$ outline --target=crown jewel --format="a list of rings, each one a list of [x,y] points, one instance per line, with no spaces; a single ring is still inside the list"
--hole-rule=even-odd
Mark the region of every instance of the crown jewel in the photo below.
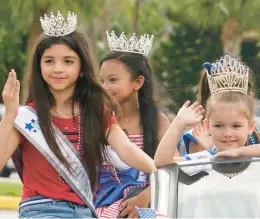
[[[232,91],[241,92],[247,94],[248,88],[248,82],[249,68],[239,61],[234,58],[232,58],[228,55],[226,55],[219,60],[218,60],[209,67],[211,68],[206,68],[208,81],[211,94],[216,93],[227,91]]]
[[[67,22],[60,12],[59,10],[56,17],[51,11],[51,14],[49,18],[45,13],[44,16],[44,20],[41,16],[40,19],[41,25],[45,34],[45,35],[55,37],[64,36],[69,34],[75,31],[76,30],[77,22],[77,16],[73,11],[72,15],[69,10],[67,17]]]
[[[138,39],[135,34],[135,32],[128,40],[123,31],[119,38],[118,38],[113,30],[110,35],[107,30],[106,32],[108,44],[110,48],[111,51],[116,51],[129,52],[143,54],[141,55],[147,56],[150,51],[151,50],[154,36],[152,35],[150,36],[146,34],[142,35],[141,35],[139,41]]]

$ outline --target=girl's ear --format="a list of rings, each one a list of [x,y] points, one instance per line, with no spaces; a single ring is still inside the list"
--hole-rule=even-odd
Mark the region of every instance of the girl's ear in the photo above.
[[[249,130],[248,135],[252,134],[254,131],[256,126],[256,122],[257,121],[253,120],[249,122]]]
[[[145,81],[145,80],[144,76],[140,75],[141,76],[138,76],[135,80],[134,90],[137,91],[142,87]]]
[[[254,99],[254,95],[255,97],[254,92],[250,91],[248,94],[249,97],[253,99]]]

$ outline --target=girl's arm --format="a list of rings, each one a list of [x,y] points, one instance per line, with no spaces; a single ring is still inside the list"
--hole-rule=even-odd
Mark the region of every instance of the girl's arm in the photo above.
[[[214,157],[214,159],[221,158],[237,158],[256,157],[260,157],[260,144],[254,144],[256,145],[244,146],[239,148],[233,149],[228,150],[217,153]]]
[[[179,140],[184,130],[185,126],[182,121],[178,118],[176,117],[173,121],[160,142],[155,155],[155,164],[157,168],[164,166],[171,163],[175,162],[174,156],[176,153]]]
[[[20,135],[18,131],[13,127],[16,116],[17,116],[19,104],[19,98],[20,84],[16,77],[16,74],[14,70],[11,70],[11,72],[9,72],[8,78],[5,84],[2,94],[3,99],[5,106],[5,114],[2,119],[0,123],[0,171],[1,171],[14,152],[18,146],[20,142]]]
[[[0,126],[0,140],[1,138],[0,145],[0,152],[1,150],[0,157],[0,171],[2,170],[14,152],[18,147],[20,143],[20,135],[18,131],[13,127],[13,119],[9,118],[7,117],[9,116],[4,116],[1,121]]]
[[[155,171],[156,170],[153,159],[152,159],[145,153],[129,140],[124,131],[116,124],[114,124],[110,129],[108,136],[108,142],[118,155],[122,161],[131,167],[147,173],[151,173]]]
[[[164,115],[166,114],[160,113],[159,114],[159,129],[158,131],[159,143],[169,128],[171,124],[169,121],[169,119]],[[174,155],[176,156],[180,156],[179,152],[177,151],[179,150],[176,150]]]
[[[204,110],[202,106],[195,102],[190,106],[189,107],[190,103],[188,100],[182,107],[168,129],[160,142],[155,155],[155,163],[158,168],[174,162],[175,162],[174,156],[177,150],[177,146],[180,138],[186,126],[191,125],[193,125],[201,121]]]

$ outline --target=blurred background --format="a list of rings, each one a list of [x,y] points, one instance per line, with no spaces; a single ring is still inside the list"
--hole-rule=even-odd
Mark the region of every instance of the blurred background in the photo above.
[[[202,63],[207,61],[211,62],[225,53],[238,57],[250,67],[254,73],[256,85],[255,96],[259,98],[260,76],[260,21],[260,0],[73,0],[8,0],[0,0],[0,91],[2,91],[8,73],[11,68],[15,69],[21,82],[21,105],[25,102],[28,92],[28,87],[30,59],[36,41],[42,31],[38,17],[60,10],[65,16],[68,10],[78,13],[79,28],[88,35],[98,66],[98,61],[109,49],[107,45],[105,31],[115,31],[118,36],[123,30],[129,38],[134,32],[138,35],[145,34],[155,35],[153,47],[149,57],[157,80],[157,88],[164,98],[160,98],[160,104],[164,110],[173,116],[186,99],[196,99],[197,85]],[[11,196],[18,197],[14,199],[8,198],[10,206],[6,207],[7,199],[0,200],[0,209],[16,209],[8,212],[0,210],[0,215],[8,214],[12,218],[17,217],[17,208],[21,194],[21,184],[17,176],[8,178],[12,181],[0,181],[0,197]],[[10,161],[0,175],[7,177],[12,175],[14,168]],[[260,105],[257,99],[257,115],[260,116]],[[3,101],[0,95],[0,104]],[[18,185],[13,183],[18,181]],[[1,200],[5,205],[1,205]]]
[[[165,98],[161,98],[161,104],[166,107],[168,111],[175,113],[186,99],[194,99],[197,91],[197,84],[202,63],[206,61],[212,62],[218,57],[228,52],[233,56],[238,57],[248,65],[255,75],[257,89],[260,82],[259,78],[260,64],[259,60],[260,18],[260,0],[132,0],[58,0],[54,1],[48,0],[1,0],[0,13],[0,90],[2,90],[8,73],[11,68],[15,69],[22,83],[21,100],[22,105],[28,93],[29,66],[31,54],[37,37],[42,33],[39,17],[52,11],[56,13],[58,8],[65,16],[68,10],[78,13],[79,26],[82,31],[86,33],[91,41],[92,48],[97,60],[109,50],[106,41],[105,31],[115,31],[118,36],[123,30],[129,38],[134,32],[138,35],[145,34],[153,34],[155,37],[152,51],[149,56],[154,72],[158,79],[157,86],[163,93]],[[259,97],[258,88],[255,92]]]

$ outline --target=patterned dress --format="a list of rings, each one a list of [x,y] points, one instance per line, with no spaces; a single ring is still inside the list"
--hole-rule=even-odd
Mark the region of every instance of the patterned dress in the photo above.
[[[119,170],[114,167],[109,161],[103,161],[103,166],[101,170],[100,177],[100,184],[98,189],[96,193],[94,202],[96,207],[96,212],[100,218],[117,218],[120,213],[120,206],[124,201],[130,189],[138,187],[146,187],[148,184],[148,175],[133,168],[123,169],[125,170]],[[137,134],[135,135],[128,135],[129,140],[137,145],[141,149],[143,150],[143,134]]]

